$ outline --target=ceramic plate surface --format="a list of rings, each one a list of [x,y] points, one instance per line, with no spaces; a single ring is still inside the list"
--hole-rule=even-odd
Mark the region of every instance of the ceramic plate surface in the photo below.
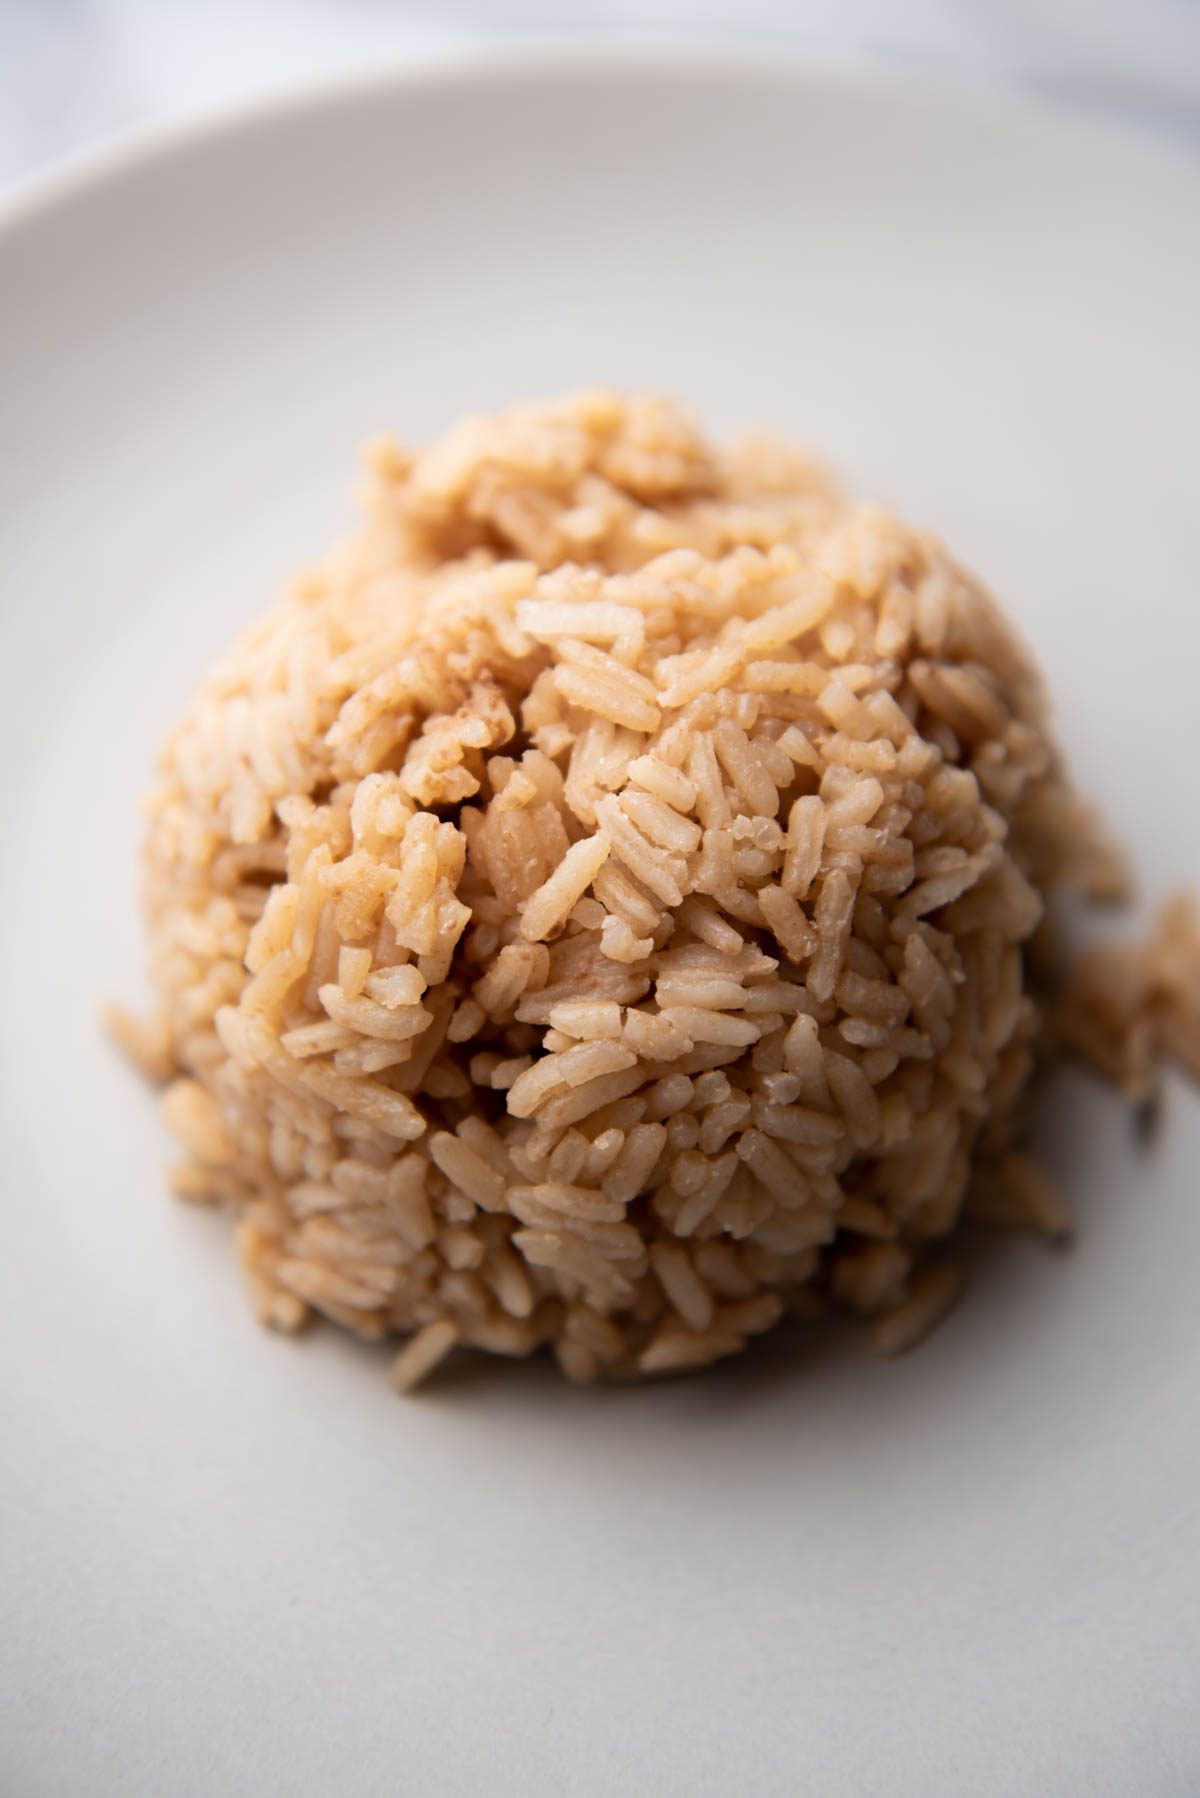
[[[135,906],[136,807],[157,741],[210,657],[304,562],[349,528],[359,443],[387,428],[419,442],[465,412],[589,383],[648,385],[686,395],[715,431],[770,422],[820,447],[859,489],[940,530],[1010,606],[1049,669],[1074,767],[1137,855],[1148,896],[1200,877],[1196,796],[1200,173],[1179,151],[1005,100],[764,60],[649,54],[533,57],[367,81],[113,157],[12,209],[0,234],[0,1099],[3,1147],[0,1786],[14,1795],[467,1794],[849,1794],[1181,1798],[1200,1789],[1200,1190],[1200,1101],[1171,1081],[1160,1138],[1145,1150],[1112,1097],[1068,1079],[1045,1117],[1046,1146],[1080,1219],[1069,1253],[1003,1242],[977,1267],[969,1300],[918,1354],[878,1365],[852,1335],[807,1348],[780,1337],[746,1363],[647,1390],[573,1391],[547,1366],[478,1366],[403,1404],[389,1393],[385,1357],[325,1330],[296,1345],[262,1335],[245,1308],[225,1223],[166,1197],[167,1145],[150,1098],[98,1037],[99,1002],[141,992]]]

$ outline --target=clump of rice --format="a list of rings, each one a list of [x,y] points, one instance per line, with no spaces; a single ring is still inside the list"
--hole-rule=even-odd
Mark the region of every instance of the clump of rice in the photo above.
[[[1140,1104],[1150,1098],[1161,1062],[1170,1058],[1200,1082],[1200,916],[1193,893],[1177,894],[1162,910],[1153,930],[1144,941],[1097,944],[1079,957],[1051,1021],[1066,1045]]]
[[[162,1011],[130,1044],[167,1084],[163,1112],[184,1153],[173,1182],[184,1197],[229,1205],[256,1307],[267,1323],[294,1330],[315,1311],[365,1337],[406,1336],[394,1377],[407,1388],[458,1344],[521,1357],[547,1344],[574,1380],[694,1368],[731,1353],[818,1294],[869,1316],[882,1348],[906,1347],[952,1302],[957,1278],[938,1253],[974,1191],[991,1214],[1061,1230],[1061,1201],[1019,1149],[1022,1103],[1042,1028],[1026,957],[1055,889],[1111,883],[1112,867],[1055,753],[1039,674],[990,598],[933,538],[844,499],[822,469],[772,441],[715,450],[669,402],[593,392],[464,424],[419,457],[377,449],[364,532],[243,639],[210,677],[163,752],[145,852],[152,974]],[[1103,970],[1090,1000],[1114,1069],[1130,1082],[1153,1047],[1127,1041],[1150,993],[1159,1037],[1186,1034],[1169,993],[1181,957],[1177,931],[1126,977],[1128,1004],[1112,1013]]]

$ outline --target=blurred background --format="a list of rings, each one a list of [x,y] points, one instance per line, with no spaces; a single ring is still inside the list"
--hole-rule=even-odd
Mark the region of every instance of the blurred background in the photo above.
[[[193,117],[232,102],[390,61],[427,59],[453,49],[584,35],[776,43],[803,53],[921,68],[1050,96],[1200,145],[1200,0],[0,0],[0,188],[9,188],[75,153],[157,123]]]

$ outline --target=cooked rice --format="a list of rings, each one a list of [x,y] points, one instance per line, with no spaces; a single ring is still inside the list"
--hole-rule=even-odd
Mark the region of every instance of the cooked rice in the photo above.
[[[1192,895],[1179,895],[1164,908],[1149,939],[1140,943],[1102,943],[1080,957],[1055,1020],[1066,1043],[1138,1101],[1148,1098],[1161,1059],[1171,1057],[1200,1081],[1200,911]]]
[[[594,393],[464,424],[422,456],[378,449],[364,532],[236,644],[164,748],[145,850],[152,972],[162,1009],[150,1026],[118,1025],[124,1043],[166,1087],[163,1114],[186,1154],[175,1189],[231,1206],[258,1315],[291,1330],[315,1311],[364,1336],[407,1335],[393,1378],[407,1390],[458,1344],[521,1356],[548,1344],[573,1380],[694,1368],[730,1353],[821,1293],[870,1316],[882,1348],[907,1347],[954,1299],[956,1274],[926,1254],[959,1223],[968,1195],[990,1216],[1057,1234],[1067,1223],[1055,1191],[1019,1150],[1023,1099],[1043,1029],[1026,962],[1047,901],[1061,886],[1112,887],[1112,867],[1057,758],[1038,672],[991,600],[933,538],[844,499],[821,468],[772,442],[712,449],[682,410],[657,399]],[[1200,1070],[1200,934],[1194,913],[1175,910],[1150,948],[1085,965],[1064,1031],[1139,1094],[1164,1049]]]

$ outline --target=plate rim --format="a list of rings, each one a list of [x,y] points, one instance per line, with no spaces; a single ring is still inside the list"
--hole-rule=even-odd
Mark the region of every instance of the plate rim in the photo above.
[[[926,106],[1043,133],[1080,152],[1103,147],[1158,162],[1164,171],[1200,180],[1200,155],[1182,136],[1154,130],[1080,101],[1053,97],[1004,79],[988,80],[911,61],[807,47],[754,34],[727,41],[707,33],[688,39],[620,32],[610,35],[538,35],[516,42],[464,43],[392,53],[378,60],[209,105],[182,117],[134,126],[75,150],[18,181],[0,197],[0,255],[7,253],[22,232],[159,162],[181,160],[223,140],[249,139],[258,131],[331,113],[362,100],[440,91],[466,91],[512,80],[578,78],[684,81],[707,75],[785,87],[815,83],[919,100]]]

